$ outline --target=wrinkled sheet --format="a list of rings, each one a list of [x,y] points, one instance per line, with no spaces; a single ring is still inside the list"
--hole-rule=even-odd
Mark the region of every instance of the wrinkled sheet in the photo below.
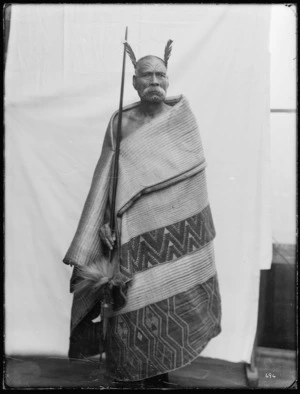
[[[198,121],[208,166],[207,171],[208,192],[217,235],[215,241],[215,255],[223,307],[222,333],[212,340],[202,355],[237,362],[249,362],[256,330],[258,306],[260,269],[271,267],[271,243],[269,184],[269,39],[270,5],[71,5],[13,5],[5,81],[5,343],[7,354],[67,355],[72,297],[69,291],[70,267],[63,265],[62,260],[75,232],[101,149],[103,139],[110,116],[118,108],[125,25],[129,28],[128,40],[138,57],[151,53],[162,57],[167,39],[173,39],[173,50],[169,63],[170,95],[185,94]],[[124,105],[138,100],[131,83],[133,67],[127,58]]]

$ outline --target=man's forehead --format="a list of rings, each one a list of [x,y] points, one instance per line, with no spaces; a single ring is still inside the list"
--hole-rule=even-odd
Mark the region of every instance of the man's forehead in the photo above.
[[[147,69],[153,69],[166,72],[166,68],[165,65],[162,60],[154,56],[148,56],[146,57],[141,59],[137,62],[137,66],[136,70],[138,71]]]

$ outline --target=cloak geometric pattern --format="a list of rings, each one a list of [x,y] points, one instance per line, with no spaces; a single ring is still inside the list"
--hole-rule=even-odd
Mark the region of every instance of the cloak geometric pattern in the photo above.
[[[196,285],[191,289],[154,304],[145,307],[110,319],[110,328],[108,332],[107,360],[110,373],[115,379],[124,380],[139,380],[176,369],[185,365],[198,357],[211,338],[219,334],[221,330],[220,324],[221,318],[221,304],[217,276],[215,275],[204,283]]]
[[[120,266],[120,271],[125,275],[130,276],[135,273],[143,271],[159,264],[175,260],[189,253],[200,249],[215,237],[215,230],[210,207],[208,204],[200,213],[178,222],[137,236],[133,238],[128,242],[122,246],[122,260]]]

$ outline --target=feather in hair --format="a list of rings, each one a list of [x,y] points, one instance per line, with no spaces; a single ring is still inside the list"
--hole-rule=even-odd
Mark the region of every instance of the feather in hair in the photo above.
[[[130,58],[133,64],[134,68],[136,68],[137,63],[135,55],[131,47],[126,40],[124,43],[126,51]]]
[[[165,65],[167,68],[169,58],[171,54],[172,49],[172,45],[173,41],[170,39],[169,39],[166,45],[164,55],[164,59]]]

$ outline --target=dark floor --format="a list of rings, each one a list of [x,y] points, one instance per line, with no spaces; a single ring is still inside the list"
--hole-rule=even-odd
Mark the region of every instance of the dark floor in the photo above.
[[[196,362],[187,367],[180,369],[171,375],[173,381],[183,386],[189,387],[210,388],[244,388],[249,387],[246,375],[245,364],[241,363],[231,363],[226,361],[199,357]],[[258,348],[257,352],[256,363],[258,371],[258,388],[288,388],[292,386],[296,379],[296,352],[292,351]]]
[[[7,388],[76,388],[108,388],[110,384],[109,379],[105,377],[105,368],[96,360],[70,362],[64,358],[46,357],[16,357],[7,357],[5,368],[5,383]],[[210,388],[244,388],[248,387],[245,370],[245,365],[241,363],[232,363],[220,360],[199,357],[196,361],[186,367],[180,369],[169,374],[170,378],[170,387],[179,388]],[[257,354],[257,363],[259,375],[258,388],[287,388],[292,386],[296,379],[296,354],[292,351],[259,348]]]

